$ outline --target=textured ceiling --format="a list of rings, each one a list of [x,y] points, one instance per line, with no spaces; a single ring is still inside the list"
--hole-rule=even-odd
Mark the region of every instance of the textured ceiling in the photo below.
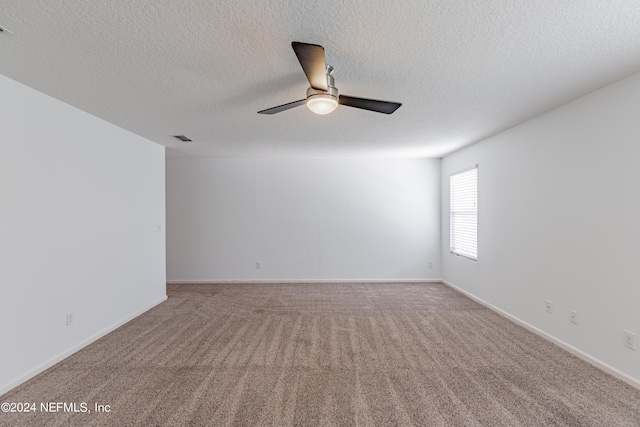
[[[440,157],[640,70],[640,1],[566,0],[403,1],[185,0],[0,0],[0,24],[13,32],[0,34],[0,73],[167,147],[169,157]],[[258,115],[256,111],[304,98],[308,84],[291,47],[292,40],[323,45],[341,93],[404,103],[392,116],[341,106],[329,116],[316,116],[303,106],[271,116]],[[195,141],[186,143],[171,137],[183,133]]]

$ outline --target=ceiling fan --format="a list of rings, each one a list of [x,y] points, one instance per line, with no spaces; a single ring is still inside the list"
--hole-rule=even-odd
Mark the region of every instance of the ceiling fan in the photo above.
[[[319,45],[297,42],[292,42],[292,47],[311,86],[307,90],[307,98],[259,111],[258,114],[275,114],[305,104],[314,113],[323,115],[328,114],[335,110],[339,104],[343,105],[386,114],[391,114],[400,107],[402,103],[391,102],[362,98],[339,94],[332,73],[334,68],[325,64],[324,48]]]

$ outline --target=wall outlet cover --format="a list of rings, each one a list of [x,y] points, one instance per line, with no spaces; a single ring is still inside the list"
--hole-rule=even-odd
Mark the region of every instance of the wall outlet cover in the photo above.
[[[573,310],[570,310],[569,317],[570,322],[574,324],[578,324],[578,315],[577,311]]]

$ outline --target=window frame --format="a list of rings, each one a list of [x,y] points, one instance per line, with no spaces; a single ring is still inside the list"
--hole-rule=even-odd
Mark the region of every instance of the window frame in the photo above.
[[[449,246],[450,254],[467,259],[472,261],[477,262],[478,258],[478,164],[466,168],[458,170],[449,175]],[[461,227],[454,227],[455,216],[460,216],[460,210],[453,207],[454,199],[454,190],[452,181],[454,177],[464,174],[471,171],[475,171],[475,194],[474,207],[473,211],[463,211],[467,214],[472,213],[473,217],[475,220],[475,234],[472,243],[475,243],[475,254],[462,250],[454,248],[454,242],[460,239],[454,239],[454,232]]]

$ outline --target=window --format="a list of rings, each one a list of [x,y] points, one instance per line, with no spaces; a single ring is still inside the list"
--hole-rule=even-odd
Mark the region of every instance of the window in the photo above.
[[[477,260],[477,164],[472,169],[456,174],[450,176],[450,252],[473,260]]]

